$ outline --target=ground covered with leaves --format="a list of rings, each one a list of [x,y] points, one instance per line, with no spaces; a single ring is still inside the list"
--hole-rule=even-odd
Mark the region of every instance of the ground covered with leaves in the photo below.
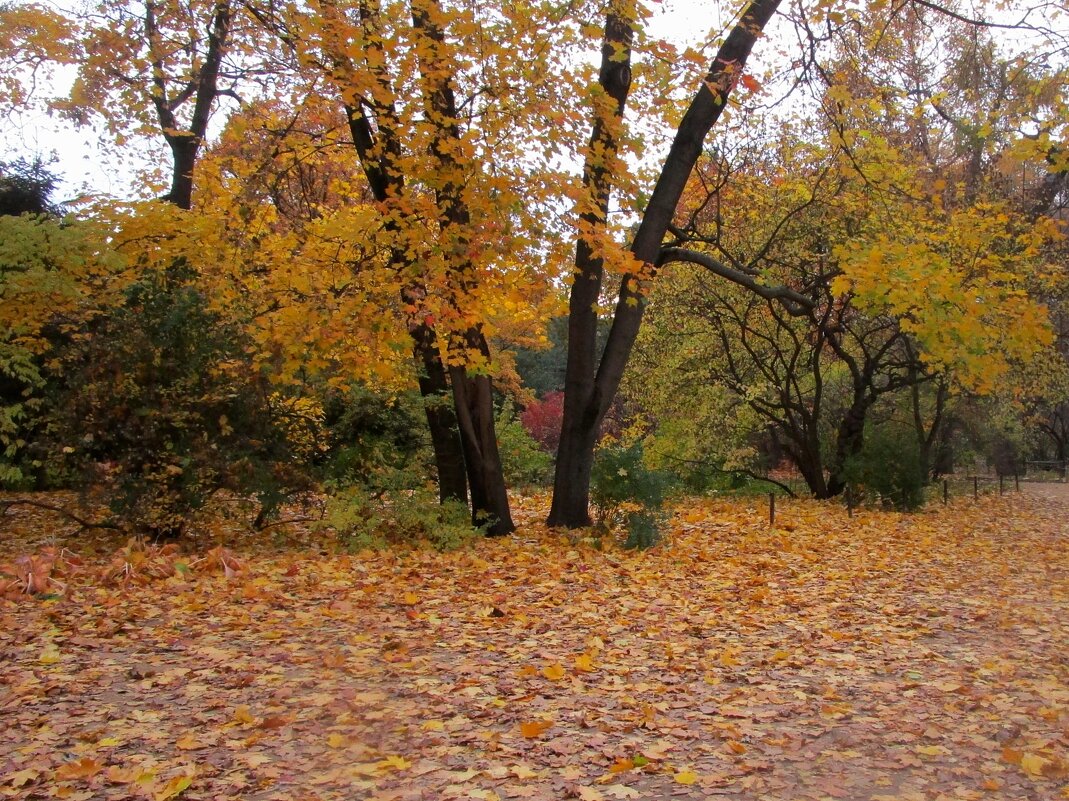
[[[431,552],[346,554],[316,537],[217,547],[202,540],[186,550],[122,548],[107,532],[65,538],[62,521],[38,509],[12,507],[4,517],[0,561],[9,581],[0,608],[0,797],[88,799],[668,799],[1069,799],[1069,495],[1026,493],[959,502],[910,516],[863,511],[850,518],[838,507],[798,501],[780,505],[775,529],[758,503],[700,499],[677,508],[666,544],[643,554],[599,550],[541,527],[545,499],[520,500],[520,534],[446,555]]]

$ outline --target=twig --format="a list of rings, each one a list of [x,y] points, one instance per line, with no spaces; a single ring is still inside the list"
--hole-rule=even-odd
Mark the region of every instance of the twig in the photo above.
[[[77,523],[84,529],[96,528],[122,531],[123,527],[115,523],[103,522],[96,522],[85,519],[64,508],[50,504],[25,498],[17,498],[13,499],[0,500],[0,506],[5,514],[10,507],[16,505],[25,505],[58,513]]]
[[[296,518],[279,520],[262,524],[256,527],[256,531],[263,531],[270,528],[278,526],[293,523],[312,522],[323,518],[309,517],[298,517]]]

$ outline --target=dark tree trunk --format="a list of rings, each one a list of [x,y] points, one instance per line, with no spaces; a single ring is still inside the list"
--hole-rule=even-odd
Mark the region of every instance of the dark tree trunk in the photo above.
[[[598,428],[597,411],[601,403],[591,395],[597,390],[591,381],[597,366],[597,306],[603,281],[604,263],[590,240],[604,230],[613,183],[612,162],[618,157],[618,137],[631,81],[631,44],[633,36],[634,3],[613,5],[606,17],[598,83],[615,102],[610,113],[596,114],[583,176],[584,191],[589,193],[592,208],[580,214],[581,226],[576,249],[574,277],[569,299],[568,344],[562,429],[556,462],[552,506],[548,522],[552,526],[581,527],[590,525],[587,497]]]
[[[839,425],[836,438],[836,450],[828,481],[827,498],[836,497],[846,489],[846,468],[850,460],[860,454],[864,445],[864,428],[868,412],[875,401],[874,397],[867,395],[860,395],[855,397]]]
[[[586,325],[569,337],[568,375],[562,431],[550,524],[579,528],[589,523],[589,484],[597,429],[616,393],[639,329],[644,307],[641,281],[652,278],[660,255],[661,246],[685,186],[701,152],[706,135],[720,117],[736,80],[740,77],[753,46],[778,7],[780,0],[757,0],[748,7],[719,50],[704,81],[682,119],[630,251],[643,266],[643,275],[624,275],[610,333],[595,374],[593,368],[594,336]],[[588,279],[580,275],[573,282],[572,291],[589,292]],[[579,306],[573,297],[572,308]]]
[[[448,368],[470,491],[473,524],[486,526],[487,533],[493,536],[504,535],[514,530],[496,436],[492,381],[486,373],[470,375],[462,362],[469,356],[476,356],[488,365],[491,360],[490,350],[480,325],[474,325],[460,334],[454,333],[449,348],[462,354],[461,364]],[[462,140],[453,82],[453,64],[439,60],[445,49],[445,34],[436,20],[440,11],[438,0],[425,0],[412,8],[413,28],[428,38],[432,46],[420,50],[419,60],[426,113],[435,128],[429,147],[444,179],[435,191],[442,235],[456,237],[455,249],[459,253],[470,253],[468,234],[471,224],[470,210],[463,195],[464,165],[457,162],[455,145]],[[449,267],[449,278],[462,299],[475,288],[475,270],[466,256],[459,256]]]
[[[171,149],[173,166],[170,191],[162,198],[184,210],[190,210],[192,206],[193,180],[193,174],[200,142],[192,136],[176,136],[168,135],[166,138]]]
[[[781,431],[787,438],[784,448],[791,461],[795,464],[813,497],[823,499],[829,497],[818,433],[814,427],[804,430],[796,428],[785,428],[781,426]]]
[[[170,190],[163,199],[185,210],[191,209],[196,159],[207,131],[213,105],[219,93],[219,79],[222,62],[227,50],[232,14],[229,0],[221,0],[215,6],[208,32],[208,40],[204,59],[199,71],[188,85],[183,85],[176,94],[170,91],[163,60],[169,45],[163,42],[156,21],[156,2],[147,0],[145,10],[145,31],[149,44],[149,56],[152,61],[154,90],[153,96],[158,122],[172,153],[172,178]],[[188,129],[181,129],[174,111],[190,97],[194,97],[194,107]]]
[[[424,324],[411,329],[414,355],[421,369],[418,381],[430,433],[439,485],[439,498],[441,503],[452,500],[467,504],[468,498],[465,459],[455,414],[451,402],[449,380],[438,350],[433,329]]]
[[[450,404],[451,390],[447,371],[442,361],[435,330],[424,322],[413,320],[408,324],[419,375],[418,382],[430,434],[438,479],[440,501],[457,500],[465,504],[468,500],[468,486],[464,453],[455,413]],[[345,106],[351,134],[372,194],[379,203],[387,204],[402,198],[406,181],[398,165],[402,155],[396,131],[399,125],[394,107],[387,100],[370,101],[377,119],[374,125],[362,106]],[[363,2],[360,11],[362,21],[369,33],[369,56],[376,47],[377,5]],[[421,286],[402,290],[401,297],[403,305],[416,307],[425,291]],[[385,99],[393,95],[390,78],[380,66],[373,68]],[[391,252],[391,262],[400,273],[409,263],[407,253],[399,248]],[[397,232],[398,222],[392,219],[387,222],[388,229]]]
[[[492,386],[489,377],[483,375],[471,376],[461,367],[451,368],[452,385],[471,494],[472,521],[475,526],[486,526],[486,533],[491,536],[501,536],[516,530],[511,514],[496,437],[492,398]]]

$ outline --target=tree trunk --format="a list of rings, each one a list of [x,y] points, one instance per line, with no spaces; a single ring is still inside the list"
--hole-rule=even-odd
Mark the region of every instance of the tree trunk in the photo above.
[[[606,15],[599,83],[614,103],[613,108],[596,113],[582,182],[592,207],[580,213],[581,226],[576,248],[574,277],[569,299],[568,344],[562,429],[556,460],[552,505],[548,522],[550,526],[583,527],[591,524],[587,499],[598,427],[594,412],[600,405],[592,397],[591,377],[595,374],[597,359],[597,306],[603,281],[604,263],[592,240],[604,231],[609,206],[622,117],[631,83],[630,64],[635,8],[633,3],[616,3]]]
[[[836,497],[844,491],[847,483],[845,471],[850,459],[860,454],[864,444],[864,429],[867,413],[874,400],[868,396],[856,396],[841,421],[837,432],[835,457],[830,472],[826,498]]]
[[[425,325],[412,327],[410,334],[413,340],[413,353],[421,368],[418,382],[430,434],[438,478],[440,503],[453,500],[466,504],[468,499],[465,459],[455,413],[451,405],[449,380],[436,343],[434,330]]]
[[[706,136],[722,113],[731,92],[758,37],[778,7],[780,0],[757,0],[748,7],[719,50],[704,81],[682,119],[630,250],[642,268],[642,274],[624,276],[609,336],[595,375],[591,354],[595,351],[589,326],[580,327],[569,337],[568,374],[562,431],[550,524],[577,527],[589,524],[589,483],[597,430],[616,393],[639,329],[644,306],[642,281],[653,277],[663,240],[688,179],[701,151]],[[573,281],[571,309],[580,305],[574,294],[589,292],[588,280],[581,275]]]
[[[230,0],[221,0],[216,4],[208,31],[208,41],[203,63],[188,87],[184,84],[179,90],[179,98],[172,97],[163,62],[173,46],[164,40],[156,24],[156,2],[148,0],[145,7],[145,31],[149,46],[149,56],[153,69],[153,101],[161,131],[172,152],[172,178],[170,190],[163,199],[186,211],[192,208],[193,174],[198,153],[207,131],[213,105],[219,93],[218,84],[223,59],[227,52],[231,20]],[[175,111],[191,94],[195,100],[188,129],[180,129]]]
[[[485,525],[488,535],[504,535],[514,530],[497,442],[491,377],[485,373],[470,375],[464,365],[468,355],[476,356],[488,366],[491,362],[490,349],[480,325],[475,323],[464,331],[451,333],[450,349],[464,355],[458,366],[450,367],[449,372],[471,494],[472,521],[477,525]],[[464,193],[465,165],[457,161],[456,146],[462,139],[454,88],[454,66],[449,60],[446,36],[438,22],[441,12],[438,0],[425,0],[412,6],[413,28],[425,37],[430,46],[418,48],[418,59],[427,119],[434,125],[429,149],[443,176],[441,185],[434,187],[442,237],[455,236],[451,246],[458,254],[468,254],[472,248],[469,239],[471,216]],[[469,295],[475,287],[476,271],[468,256],[458,255],[448,268],[448,278],[458,297]]]
[[[434,328],[423,322],[409,321],[409,333],[413,342],[413,352],[419,372],[418,384],[423,401],[438,477],[440,503],[455,500],[466,504],[468,500],[467,476],[463,448],[455,414],[448,401],[451,393],[447,371],[442,361]],[[391,124],[384,124],[381,120],[395,121],[392,106],[379,106],[380,120],[377,131],[361,108],[347,105],[345,108],[352,137],[373,197],[380,203],[387,204],[401,197],[404,190],[404,177],[395,166],[400,159],[400,148]],[[410,263],[407,255],[400,247],[391,250],[390,261],[400,274]],[[426,291],[421,288],[402,289],[401,300],[407,306],[417,307],[419,298]],[[388,220],[385,227],[392,232],[398,231],[397,221]]]
[[[172,153],[172,177],[170,189],[163,199],[188,212],[192,208],[193,174],[200,141],[190,135],[167,135],[166,138]]]
[[[502,536],[516,530],[511,516],[505,481],[496,439],[491,379],[484,375],[471,376],[461,367],[450,368],[450,375],[471,495],[472,523],[476,526],[485,526],[488,536]]]

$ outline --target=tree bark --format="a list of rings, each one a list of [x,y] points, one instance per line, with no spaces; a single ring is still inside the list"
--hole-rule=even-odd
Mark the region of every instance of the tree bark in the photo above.
[[[839,425],[837,432],[835,457],[829,473],[826,498],[837,497],[845,490],[847,481],[845,472],[849,460],[861,453],[864,443],[864,427],[868,412],[875,401],[875,397],[861,394],[855,396]]]
[[[215,5],[208,35],[208,42],[203,63],[192,79],[194,106],[188,129],[181,129],[175,114],[176,108],[188,99],[188,87],[183,87],[176,97],[171,97],[162,58],[167,49],[156,24],[156,2],[148,0],[145,7],[145,31],[153,68],[153,101],[161,131],[172,152],[172,178],[170,191],[162,198],[184,210],[191,209],[196,159],[205,137],[213,105],[219,93],[218,83],[222,61],[227,51],[232,12],[229,0],[221,0]]]
[[[441,10],[436,0],[423,0],[412,8],[413,28],[426,38],[430,48],[420,48],[419,59],[425,108],[434,130],[429,149],[440,171],[440,184],[434,190],[442,235],[456,237],[456,257],[448,267],[451,286],[462,297],[471,293],[476,281],[474,265],[466,254],[471,250],[467,235],[471,224],[470,211],[463,196],[463,166],[455,158],[455,145],[462,139],[454,90],[452,66],[448,60],[445,34],[437,22]],[[471,497],[472,522],[477,526],[484,526],[488,536],[502,536],[514,530],[496,435],[491,377],[487,373],[470,374],[464,365],[469,356],[476,356],[489,365],[492,355],[481,326],[474,325],[451,338],[449,350],[458,352],[460,359],[449,371]]]
[[[596,411],[601,404],[591,396],[596,389],[591,380],[597,365],[597,309],[604,273],[604,264],[592,239],[604,230],[611,197],[613,167],[619,151],[618,139],[631,80],[631,47],[636,8],[631,1],[613,4],[606,17],[598,82],[613,102],[613,107],[596,112],[582,184],[592,206],[580,212],[580,230],[576,248],[574,276],[569,299],[568,342],[562,432],[556,460],[552,505],[548,523],[552,526],[581,527],[591,525],[587,498],[598,426]]]
[[[595,374],[593,367],[591,335],[586,328],[576,328],[576,336],[569,336],[568,375],[563,423],[550,524],[577,528],[589,524],[589,486],[596,432],[617,391],[641,323],[644,305],[642,281],[653,277],[663,241],[687,181],[699,157],[706,136],[721,115],[736,81],[741,75],[750,52],[779,5],[780,0],[756,0],[747,8],[720,48],[703,83],[683,117],[630,250],[643,269],[643,275],[624,275],[610,333]],[[580,275],[572,283],[572,293],[590,290]]]

